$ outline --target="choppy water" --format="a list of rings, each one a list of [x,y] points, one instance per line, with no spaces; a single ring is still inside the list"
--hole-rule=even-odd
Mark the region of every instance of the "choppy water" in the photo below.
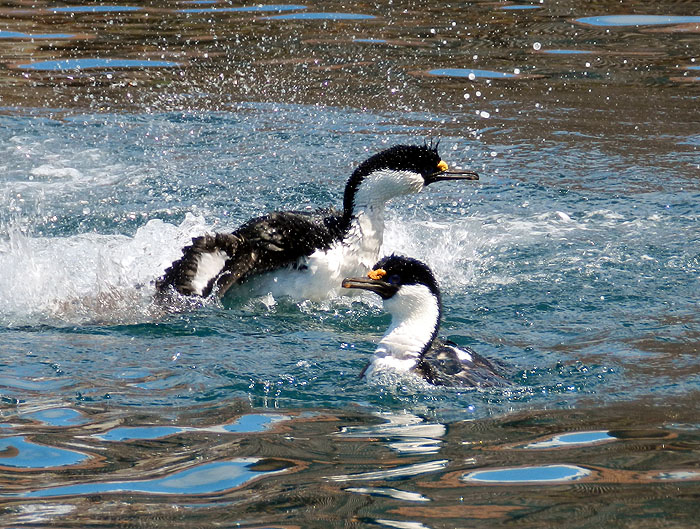
[[[578,4],[476,4],[466,6],[400,7],[196,4],[3,6],[0,48],[10,68],[1,72],[0,153],[0,518],[3,526],[232,525],[247,527],[451,527],[476,525],[689,527],[697,517],[700,371],[698,365],[700,266],[700,170],[695,43],[698,14],[689,3],[633,4],[625,14],[601,1],[588,8]],[[482,391],[370,385],[357,377],[389,321],[374,299],[295,303],[285,299],[209,302],[167,315],[152,306],[153,282],[193,236],[208,230],[228,230],[268,210],[339,205],[344,182],[356,164],[387,145],[438,138],[445,161],[481,172],[480,182],[443,183],[391,204],[383,252],[402,252],[429,262],[444,289],[443,335],[507,364],[511,387]]]

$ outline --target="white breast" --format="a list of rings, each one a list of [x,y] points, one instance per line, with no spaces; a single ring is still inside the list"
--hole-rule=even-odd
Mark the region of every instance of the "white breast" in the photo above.
[[[342,288],[341,283],[345,277],[365,275],[377,261],[383,237],[383,208],[372,208],[361,212],[353,219],[349,232],[345,239],[334,244],[327,251],[319,250],[292,266],[267,273],[251,279],[243,287],[246,291],[246,296],[259,296],[270,294],[274,297],[286,296],[295,299],[323,300],[342,295],[356,295],[356,291]]]
[[[384,301],[384,307],[392,316],[392,323],[384,336],[379,343],[367,372],[368,376],[390,370],[401,372],[406,372],[416,367],[422,350],[430,342],[439,323],[439,307],[438,300],[425,285],[405,285],[391,298]]]

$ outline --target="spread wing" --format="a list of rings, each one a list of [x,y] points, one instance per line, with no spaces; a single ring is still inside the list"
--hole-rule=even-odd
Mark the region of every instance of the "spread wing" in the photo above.
[[[343,237],[344,229],[341,216],[332,210],[320,210],[314,213],[294,212],[277,212],[248,221],[232,234],[207,234],[193,239],[191,244],[183,249],[183,256],[172,264],[155,284],[159,295],[166,294],[171,287],[181,294],[207,297],[216,287],[218,296],[223,296],[231,286],[241,283],[250,277],[290,265],[320,249],[328,249],[333,242]]]
[[[460,346],[452,342],[444,342],[436,339],[432,346],[424,355],[416,367],[416,371],[433,384],[445,386],[472,387],[486,387],[507,385],[507,381],[503,376],[500,369],[491,362],[468,347]]]

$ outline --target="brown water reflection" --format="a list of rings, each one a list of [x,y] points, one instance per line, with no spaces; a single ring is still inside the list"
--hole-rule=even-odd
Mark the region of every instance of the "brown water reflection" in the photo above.
[[[587,411],[529,412],[486,420],[457,422],[445,428],[431,420],[397,414],[380,417],[360,413],[286,412],[287,418],[255,431],[233,433],[217,430],[217,424],[236,422],[231,405],[246,417],[261,417],[237,402],[211,409],[188,410],[178,421],[163,421],[163,417],[145,412],[137,416],[130,410],[90,408],[82,411],[89,423],[64,427],[38,424],[10,414],[13,432],[89,454],[93,463],[38,471],[0,466],[1,507],[0,524],[7,526],[31,522],[46,526],[75,527],[79,526],[110,527],[116,523],[178,527],[217,524],[238,524],[242,527],[290,527],[299,526],[362,527],[388,520],[400,523],[413,522],[436,528],[469,526],[480,520],[490,520],[491,526],[516,524],[520,527],[541,527],[565,523],[578,527],[620,526],[615,521],[625,516],[639,527],[658,527],[661,521],[689,528],[700,511],[697,496],[700,491],[700,440],[696,394],[672,407],[639,402]],[[186,493],[199,485],[185,481],[171,495],[124,491],[100,492],[100,483],[138,483],[223,461],[254,461],[252,478],[232,488],[202,493]],[[464,477],[475,472],[550,468],[558,466],[583,469],[585,476],[579,479],[530,482],[467,482]],[[93,434],[121,427],[125,422],[133,426],[175,426],[192,429],[160,438],[105,442]],[[400,454],[394,441],[416,439],[427,433],[438,434],[439,452]],[[571,444],[533,449],[529,446],[566,434],[573,435]],[[26,491],[44,491],[41,498],[24,498],[15,496]],[[608,436],[607,442],[585,441],[589,433]],[[81,491],[60,489],[68,484],[85,486]]]
[[[583,3],[568,0],[540,5],[541,9],[503,10],[505,3],[476,1],[458,5],[442,2],[427,5],[405,1],[374,5],[338,3],[304,4],[311,11],[372,14],[375,20],[270,20],[255,12],[182,13],[193,4],[152,1],[139,10],[101,13],[54,11],[56,3],[3,2],[0,12],[3,30],[31,33],[68,33],[78,37],[53,41],[0,40],[3,69],[0,74],[0,94],[3,106],[73,108],[107,111],[126,109],[224,109],[233,102],[245,100],[319,104],[413,111],[458,112],[461,123],[480,123],[471,110],[479,101],[519,100],[520,105],[500,108],[501,116],[488,125],[499,127],[510,118],[509,127],[539,131],[543,126],[537,111],[555,107],[583,113],[570,124],[597,135],[604,131],[596,111],[606,112],[605,131],[644,136],[644,127],[684,129],[696,124],[689,121],[698,89],[695,75],[678,69],[693,64],[697,24],[652,26],[598,27],[573,23],[579,17],[620,12],[618,2]],[[129,70],[32,72],[18,69],[12,65],[71,58],[104,58],[173,61],[184,65],[172,70]],[[468,79],[429,76],[424,72],[443,68],[473,68],[522,73],[517,80],[477,81],[480,97],[464,100],[474,87]],[[679,1],[659,3],[625,2],[624,11],[635,14],[692,15],[691,4]],[[542,53],[550,49],[588,50],[590,55],[558,55]],[[521,112],[531,104],[539,103],[535,112]]]

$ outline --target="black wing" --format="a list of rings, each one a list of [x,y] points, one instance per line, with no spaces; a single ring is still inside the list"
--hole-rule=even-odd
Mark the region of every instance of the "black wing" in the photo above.
[[[424,355],[416,367],[416,371],[432,384],[444,386],[471,387],[486,387],[507,385],[507,381],[496,366],[490,361],[468,347],[460,346],[452,342],[444,342],[440,340],[435,340],[430,348]]]
[[[320,249],[328,249],[333,242],[342,238],[346,229],[341,216],[332,210],[320,210],[314,213],[296,212],[277,212],[248,221],[232,234],[217,233],[194,238],[191,245],[183,248],[183,256],[172,264],[156,283],[157,292],[163,296],[171,287],[181,294],[206,297],[217,287],[217,294],[222,297],[232,285],[239,284],[253,276],[290,265]]]

